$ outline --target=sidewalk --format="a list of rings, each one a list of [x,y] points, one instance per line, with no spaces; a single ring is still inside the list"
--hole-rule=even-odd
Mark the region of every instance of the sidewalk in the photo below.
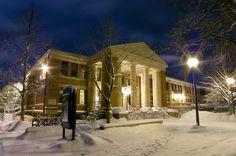
[[[145,119],[143,120],[133,120],[125,122],[115,123],[104,124],[100,125],[100,129],[104,130],[105,129],[109,128],[122,127],[128,127],[141,125],[148,124],[162,124],[163,120],[159,119]]]

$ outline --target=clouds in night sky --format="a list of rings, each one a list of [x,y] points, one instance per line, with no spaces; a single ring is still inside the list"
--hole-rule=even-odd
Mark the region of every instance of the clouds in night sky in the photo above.
[[[165,1],[149,0],[107,0],[69,0],[41,0],[36,2],[39,12],[44,20],[45,22],[46,33],[55,43],[56,48],[64,50],[73,50],[75,40],[79,44],[83,44],[87,42],[92,33],[98,29],[105,20],[109,18],[112,18],[114,26],[121,41],[123,40],[127,41],[132,39],[134,41],[142,41],[163,44],[167,43],[168,40],[167,35],[169,31],[176,21],[176,14],[174,6],[164,2]],[[15,0],[9,1],[0,1],[0,15],[1,19],[0,24],[1,24],[0,29],[7,27],[12,24],[11,19],[19,13],[19,11],[29,4],[30,0],[23,0],[19,1]]]
[[[74,51],[78,48],[88,43],[90,38],[94,32],[99,32],[103,22],[109,18],[112,19],[115,30],[118,38],[118,42],[122,43],[129,42],[143,41],[147,43],[163,45],[167,45],[169,41],[168,34],[171,29],[177,20],[177,12],[175,7],[172,3],[168,3],[164,0],[38,0],[36,2],[38,11],[44,21],[45,29],[45,33],[54,43],[55,48],[67,51]],[[31,0],[2,0],[0,3],[0,31],[13,26],[14,19],[20,12],[23,9],[28,6]],[[166,62],[176,60],[173,58],[167,57],[163,57]]]

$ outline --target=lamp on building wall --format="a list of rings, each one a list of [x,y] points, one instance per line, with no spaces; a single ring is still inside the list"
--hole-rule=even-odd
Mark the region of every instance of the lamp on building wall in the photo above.
[[[128,98],[128,105],[131,105],[130,104],[130,98],[131,90],[130,86],[126,86],[128,87],[122,87],[122,94]],[[130,106],[128,106],[128,107],[129,107]]]
[[[45,74],[48,70],[48,66],[46,65],[42,65],[42,70]]]
[[[131,94],[131,90],[130,86],[126,87],[122,87],[122,92],[124,95],[125,96],[129,96]]]
[[[195,103],[196,117],[196,125],[199,126],[200,126],[199,116],[198,107],[197,99],[196,88],[195,80],[194,76],[193,69],[196,69],[199,63],[199,60],[196,58],[189,58],[187,61],[188,67],[189,65],[190,70],[192,70],[192,75],[194,90]]]
[[[45,80],[44,84],[45,82],[44,86],[45,84],[44,91],[44,98],[43,111],[43,115],[45,115],[45,109],[46,101],[46,97],[47,93],[46,95],[47,89],[47,75],[48,69],[49,69],[47,64],[43,64],[45,65],[42,65],[41,70],[42,68],[42,79],[46,79]]]
[[[228,78],[227,77],[226,82],[228,85],[230,91],[231,97],[231,105],[233,114],[235,114],[235,106],[233,100],[233,93],[232,89],[234,84],[235,84],[235,79],[233,78]]]

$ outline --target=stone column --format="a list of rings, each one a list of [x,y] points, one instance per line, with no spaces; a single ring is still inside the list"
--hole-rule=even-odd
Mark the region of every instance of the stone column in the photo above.
[[[88,85],[89,90],[88,94],[90,95],[88,95],[89,101],[88,99],[89,103],[89,108],[91,109],[95,109],[96,97],[96,87],[95,83],[93,79],[93,76],[97,74],[97,69],[96,65],[92,65],[92,72],[89,76],[89,84],[88,82],[89,87]]]
[[[158,100],[159,96],[158,98],[157,84],[157,71],[154,71],[152,74],[153,88],[153,105],[154,107],[158,107]]]
[[[136,98],[137,100],[137,96],[136,92],[137,94],[136,87],[136,66],[133,64],[131,64],[130,71],[131,71],[130,74],[130,78],[131,92],[131,105],[132,107],[136,107],[137,103]]]
[[[165,107],[166,105],[166,82],[165,71],[157,71],[157,78],[156,76],[157,86],[156,84],[157,88],[157,103],[159,107]]]
[[[161,78],[160,71],[155,71],[154,74],[155,83],[154,86],[155,90],[154,88],[155,92],[155,102],[157,107],[161,107],[162,99],[162,91]]]
[[[119,74],[115,77],[115,84],[114,84],[115,86],[112,92],[111,99],[111,106],[114,107],[122,107],[122,82],[121,69],[121,65],[118,65],[117,67],[117,58],[113,58],[113,64],[115,68],[116,66],[115,73],[115,74]]]
[[[169,106],[172,106],[172,93],[173,95],[172,90],[172,84],[170,83],[168,83],[169,95],[168,94],[169,98],[170,102],[169,101]]]
[[[186,103],[186,93],[185,88],[187,88],[183,85],[181,85],[182,89],[182,94],[183,94],[185,98],[183,100],[182,104],[185,105]]]
[[[150,107],[150,97],[149,82],[149,73],[148,68],[145,67],[144,70],[144,95],[145,93],[144,98],[144,103],[145,107]]]
[[[141,105],[142,109],[144,107],[146,107],[145,102],[145,92],[144,79],[144,74],[143,73],[140,75],[141,79]]]

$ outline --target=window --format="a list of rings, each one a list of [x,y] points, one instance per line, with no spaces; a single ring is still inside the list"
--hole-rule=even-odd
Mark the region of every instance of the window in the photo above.
[[[68,62],[62,61],[61,64],[61,73],[66,76],[67,76],[68,64]]]
[[[98,89],[96,89],[96,102],[95,100],[96,105],[100,105],[100,97],[101,97],[100,93]]]
[[[80,90],[80,104],[83,105],[85,104],[85,90]]]
[[[71,77],[77,77],[78,69],[78,65],[74,63],[72,63],[71,66]]]
[[[169,91],[169,86],[167,82],[166,85],[166,90]]]
[[[62,87],[59,91],[59,97],[58,102],[61,103],[62,103],[62,98],[63,100],[62,96],[63,98],[63,89]]]
[[[83,69],[81,69],[81,79],[84,79],[85,75],[85,70]]]
[[[97,81],[101,81],[101,68],[97,68],[97,70],[96,77]]]
[[[122,85],[125,85],[125,78],[123,74],[122,77]]]
[[[131,81],[129,77],[128,79],[128,85],[132,84],[131,83]]]
[[[81,74],[80,78],[83,79],[87,79],[87,73],[85,69],[81,69]]]

